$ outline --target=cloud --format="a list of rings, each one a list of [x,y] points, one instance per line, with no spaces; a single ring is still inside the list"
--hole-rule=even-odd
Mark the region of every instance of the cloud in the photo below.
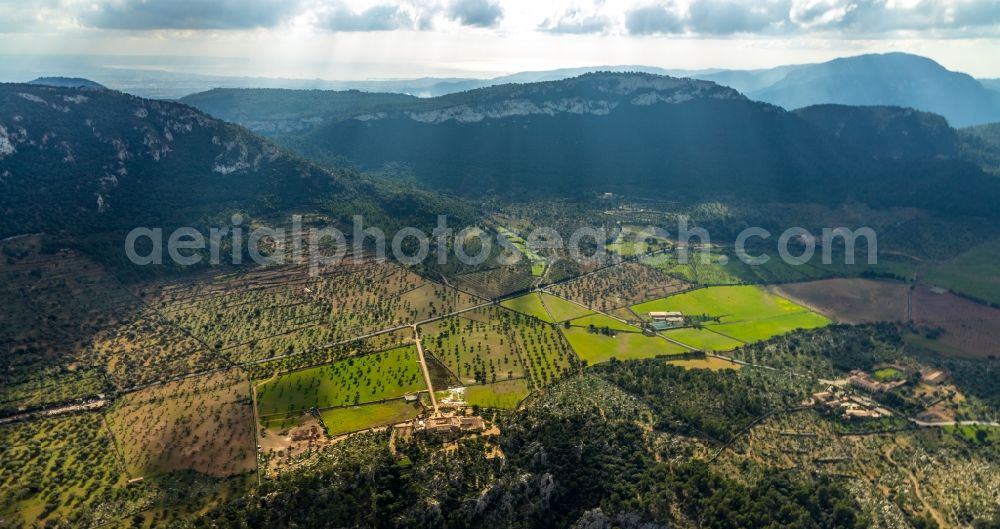
[[[830,37],[855,38],[886,38],[904,32],[921,32],[930,37],[968,36],[971,29],[978,29],[988,34],[1000,35],[1000,4],[995,0],[772,0],[751,2],[743,0],[692,0],[684,10],[671,3],[659,3],[636,8],[625,13],[625,27],[631,35],[684,34],[715,36],[736,34],[781,35],[798,35],[814,32]]]
[[[755,2],[751,3],[740,0],[697,0],[690,6],[687,22],[687,26],[690,31],[700,34],[721,35],[740,33],[763,33],[778,28],[787,20],[790,6],[787,1]]]
[[[324,19],[324,27],[333,31],[346,32],[389,31],[400,29],[410,29],[414,27],[415,21],[409,12],[396,5],[383,4],[374,6],[359,12],[355,12],[344,6],[339,6],[333,9]]]
[[[857,3],[852,0],[800,0],[793,2],[790,9],[789,18],[792,23],[803,28],[831,26],[842,23],[847,16],[857,8]]]
[[[476,28],[497,28],[503,21],[505,29],[532,29],[546,33],[591,34],[671,35],[704,36],[757,35],[773,37],[806,35],[830,39],[941,38],[1000,38],[1000,0],[564,0],[555,17],[539,6],[528,9],[512,0],[0,0],[0,32],[27,33],[71,29],[80,25],[91,28],[135,31],[169,29],[198,30],[236,30],[277,27],[288,21],[301,20],[334,31],[433,30],[443,22]]]
[[[295,12],[299,6],[297,0],[110,0],[95,5],[81,13],[79,19],[85,25],[96,28],[134,30],[177,29],[247,29],[259,27],[273,27]]]
[[[633,35],[649,35],[679,33],[684,31],[683,19],[673,10],[664,5],[651,5],[634,9],[625,13],[625,25],[628,32]]]
[[[448,18],[455,20],[464,25],[468,26],[488,28],[497,26],[503,18],[504,12],[500,4],[492,0],[453,0],[449,6],[447,12]]]
[[[609,29],[613,23],[612,19],[607,16],[594,13],[588,14],[580,10],[574,8],[570,8],[561,16],[554,20],[548,19],[539,26],[540,30],[551,33],[580,34],[603,33]]]
[[[850,8],[843,18],[829,26],[850,34],[868,35],[902,31],[945,32],[955,35],[957,30],[1000,26],[1000,5],[994,0],[921,0],[906,2],[887,0],[841,0],[841,3],[850,3]]]
[[[0,0],[0,33],[29,33],[41,30],[49,30],[56,29],[61,26],[73,26],[73,15],[63,6],[61,0],[42,0],[10,2],[4,2]]]

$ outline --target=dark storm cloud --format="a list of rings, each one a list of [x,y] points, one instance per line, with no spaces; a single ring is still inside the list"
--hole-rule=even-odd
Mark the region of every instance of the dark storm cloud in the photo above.
[[[79,18],[83,24],[92,27],[108,29],[142,30],[165,29],[243,29],[274,26],[297,10],[298,2],[294,0],[221,0],[208,1],[200,0],[128,0],[121,2],[103,2],[80,13]]]
[[[483,27],[494,27],[498,25],[503,17],[503,9],[498,2],[491,0],[453,0],[447,10],[447,16],[452,19],[466,26]]]
[[[625,27],[631,35],[647,35],[680,33],[684,31],[684,22],[676,12],[665,5],[652,5],[637,8],[626,13],[625,20]]]
[[[378,31],[389,31],[399,29],[410,29],[414,27],[414,19],[409,13],[398,6],[385,4],[371,7],[360,12],[355,12],[346,7],[337,7],[326,17],[324,26],[332,31],[349,32]]]

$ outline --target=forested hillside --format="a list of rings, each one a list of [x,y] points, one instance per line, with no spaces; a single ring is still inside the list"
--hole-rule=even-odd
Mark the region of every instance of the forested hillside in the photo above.
[[[353,171],[320,168],[235,125],[225,123],[183,104],[143,99],[110,90],[8,84],[0,86],[0,207],[5,213],[0,228],[0,238],[38,232],[73,238],[132,229],[139,226],[170,228],[183,225],[198,227],[224,224],[232,213],[240,212],[251,218],[285,216],[295,213],[320,213],[338,222],[363,213],[371,224],[380,223],[388,228],[410,224],[433,225],[435,212],[444,207],[461,217],[463,207],[454,201],[443,207],[440,198],[425,192],[405,191]],[[88,245],[88,252],[121,251],[122,238],[114,238],[112,250],[100,245]]]
[[[750,101],[734,91],[710,83],[642,74],[598,73],[558,82],[499,86],[420,101],[407,108],[369,113],[278,140],[312,158],[331,161],[345,158],[366,169],[377,170],[392,162],[405,163],[420,182],[470,196],[527,196],[590,193],[612,191],[683,200],[733,200],[816,202],[831,205],[860,202],[875,207],[911,206],[960,215],[995,215],[994,203],[1000,199],[1000,183],[984,174],[977,167],[948,157],[954,132],[933,115],[895,111],[866,117],[867,111],[833,119],[829,109],[802,111],[809,120],[770,105]],[[930,145],[945,156],[920,156],[919,167],[909,155],[924,150]],[[854,134],[869,140],[846,140],[833,129],[849,125]],[[886,155],[873,157],[872,148]]]

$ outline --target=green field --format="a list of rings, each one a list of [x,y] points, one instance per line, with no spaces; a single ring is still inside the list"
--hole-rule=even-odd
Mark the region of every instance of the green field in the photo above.
[[[994,304],[1000,305],[1000,240],[996,240],[977,247],[948,261],[927,267],[923,279],[930,284],[946,288],[973,298]]]
[[[705,316],[719,320],[706,322],[705,327],[743,342],[759,341],[797,329],[808,329],[820,327],[830,324],[830,320],[788,300],[767,292],[762,288],[754,286],[730,286],[705,288],[636,305],[632,309],[641,316],[653,311],[679,311],[688,316]]]
[[[823,264],[822,251],[818,250],[809,262],[801,265],[786,263],[773,251],[747,250],[752,255],[767,253],[771,258],[767,263],[753,266],[744,263],[729,249],[712,248],[709,263],[703,263],[699,252],[692,249],[686,264],[679,263],[678,256],[670,253],[641,258],[643,263],[694,283],[711,286],[790,283],[837,277],[858,277],[866,273],[895,276],[904,280],[910,278],[915,270],[915,263],[879,257],[879,263],[870,265],[866,261],[868,255],[857,255],[855,264],[846,264],[846,255],[834,253],[830,264]]]
[[[646,265],[683,279],[688,282],[695,282],[695,275],[693,267],[689,264],[680,264],[675,256],[670,254],[659,254],[652,256],[645,256],[640,259],[640,262]]]
[[[615,241],[605,244],[607,250],[625,257],[629,257],[644,254],[661,248],[661,244],[664,245],[668,243],[667,239],[653,235],[652,233],[646,234],[643,228],[638,226],[623,226],[621,231]]]
[[[320,416],[329,434],[334,436],[382,426],[386,426],[411,420],[417,417],[422,409],[416,404],[398,400],[387,402],[329,409],[320,412]]]
[[[561,322],[593,314],[590,310],[574,303],[547,293],[541,293],[541,299],[554,321]]]
[[[408,393],[427,390],[419,367],[415,347],[408,346],[357,358],[352,358],[327,365],[280,375],[262,385],[257,391],[259,413],[263,416],[307,410],[314,407],[323,408],[361,404],[400,397]]]
[[[706,329],[683,328],[679,329],[669,330],[662,333],[665,336],[689,346],[702,351],[729,351],[744,344],[739,341]]]
[[[502,227],[498,227],[497,231],[511,243],[531,264],[531,271],[533,276],[538,277],[543,276],[546,268],[546,259],[528,246],[527,241],[509,229]]]
[[[569,301],[547,293],[533,292],[522,296],[502,302],[502,306],[521,313],[526,314],[550,323],[560,322],[594,314],[592,311]]]
[[[704,369],[712,371],[731,370],[739,370],[742,366],[724,359],[716,357],[707,357],[703,358],[691,358],[676,360],[665,362],[688,370],[697,369]]]
[[[540,294],[533,292],[512,299],[501,302],[501,306],[536,318],[551,323],[552,320],[541,301]]]
[[[973,445],[993,445],[1000,442],[1000,428],[987,426],[969,425],[956,425],[954,426],[947,426],[943,427],[944,431],[953,435]]]
[[[905,378],[905,374],[897,369],[889,367],[876,370],[873,373],[873,377],[880,382],[884,382],[900,380]]]
[[[590,333],[587,329],[572,327],[563,331],[571,346],[580,358],[591,365],[609,361],[613,358],[620,360],[643,359],[682,354],[689,352],[682,347],[661,338],[632,332],[619,332],[614,337],[596,333]]]
[[[575,327],[586,328],[592,326],[599,329],[604,328],[626,332],[640,332],[640,329],[600,313],[570,320],[570,324]]]
[[[287,415],[286,414],[276,415],[261,419],[261,425],[265,428],[277,432],[282,432],[304,424],[304,419],[309,415],[305,412]]]
[[[469,406],[477,406],[485,408],[514,409],[530,392],[529,386],[526,379],[517,379],[490,384],[466,387],[464,391],[464,399]]]

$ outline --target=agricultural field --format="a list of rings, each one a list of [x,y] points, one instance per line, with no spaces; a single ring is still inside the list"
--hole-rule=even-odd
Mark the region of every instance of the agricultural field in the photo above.
[[[10,413],[64,403],[109,392],[111,388],[103,372],[98,369],[86,369],[73,366],[65,366],[61,368],[41,372],[30,378],[22,377],[19,383],[6,387],[0,388],[0,413]]]
[[[926,287],[918,287],[912,294],[912,319],[915,324],[937,330],[935,339],[930,341],[931,348],[945,353],[972,358],[988,358],[1000,355],[1000,342],[997,338],[1000,334],[1000,309],[989,307],[950,293],[937,291]]]
[[[101,413],[83,412],[75,414],[8,424],[0,427],[0,527],[135,527],[133,518],[139,516],[148,524],[154,522],[163,525],[194,512],[198,512],[226,497],[244,493],[249,489],[248,474],[222,479],[192,472],[178,472],[157,476],[147,476],[142,482],[127,484],[129,476],[119,453],[120,449]]]
[[[85,413],[58,418],[5,425],[0,426],[0,522],[6,520],[19,521],[28,526],[37,523],[39,527],[60,520],[75,526],[86,527],[95,520],[100,521],[119,514],[104,512],[103,506],[114,494],[114,489],[122,487],[128,479],[115,452],[113,440],[109,436],[101,415],[97,413]]]
[[[156,304],[166,316],[236,362],[256,361],[321,348],[373,332],[389,329],[476,305],[475,298],[451,288],[428,281],[394,264],[382,262],[370,262],[363,264],[346,264],[328,271],[317,278],[309,277],[306,267],[282,267],[230,277],[219,277],[187,287],[163,288],[157,295]]]
[[[632,305],[648,300],[663,297],[688,288],[688,284],[658,269],[633,262],[628,262],[602,269],[594,273],[549,287],[548,290],[561,297],[589,307],[593,309],[606,312],[614,309]]]
[[[840,278],[803,283],[788,284],[772,287],[771,292],[811,309],[841,323],[854,324],[883,321],[905,321],[908,317],[908,297],[910,289],[908,284],[898,282]]]
[[[654,231],[638,226],[627,225],[622,227],[614,241],[606,244],[606,248],[608,251],[624,257],[631,257],[669,248],[671,243],[667,238],[656,235]]]
[[[267,358],[336,340],[332,329],[323,325],[330,309],[307,298],[309,290],[316,288],[318,281],[310,279],[304,267],[289,267],[238,275],[219,276],[180,285],[166,285],[146,296],[147,301],[174,324],[186,329],[210,347],[226,355],[230,360],[242,362]]]
[[[529,395],[530,389],[526,379],[500,381],[492,384],[465,387],[463,392],[465,401],[468,406],[477,406],[483,408],[508,409],[515,409],[519,403]]]
[[[327,409],[321,411],[320,416],[328,434],[332,436],[341,435],[371,428],[382,427],[407,421],[418,417],[422,410],[419,404],[397,400],[388,402]]]
[[[703,358],[691,358],[679,360],[670,360],[665,363],[686,369],[703,369],[711,371],[734,370],[741,369],[741,365],[721,358],[708,356]]]
[[[413,332],[411,326],[380,333],[364,338],[327,347],[317,347],[290,355],[285,355],[277,359],[260,361],[246,366],[255,379],[268,379],[277,374],[331,363],[353,357],[357,357],[413,344]]]
[[[685,354],[690,350],[655,336],[647,336],[639,332],[618,332],[609,335],[597,332],[591,332],[587,329],[572,327],[562,331],[579,358],[589,365],[593,365],[609,361],[613,358],[623,361],[637,359],[644,359]]]
[[[539,294],[547,312],[551,317],[551,321],[556,322],[562,322],[586,316],[592,314],[592,311],[575,303],[543,291]]]
[[[536,387],[542,387],[550,384],[573,372],[576,365],[576,359],[572,351],[555,326],[515,312],[502,310],[498,312],[500,318],[508,328],[517,352],[527,365],[529,377]]]
[[[485,308],[422,326],[422,337],[425,348],[448,368],[463,385],[491,383],[528,377],[538,386],[543,386],[561,377],[572,368],[571,354],[552,324],[502,308]]]
[[[641,257],[639,261],[642,264],[689,283],[696,283],[694,270],[690,263],[683,264],[679,262],[676,256],[671,253],[661,253],[654,255]]]
[[[734,286],[730,287],[709,287],[633,306],[631,310],[641,315],[654,311],[678,311],[689,317],[705,318],[704,327],[743,342],[753,342],[789,332],[796,329],[807,329],[825,326],[831,323],[828,319],[786,299],[768,292],[764,288],[753,286]]]
[[[683,279],[687,282],[703,285],[735,285],[761,282],[761,276],[753,269],[733,256],[727,254],[718,248],[712,247],[707,250],[708,260],[704,262],[701,248],[690,248],[686,263],[681,262],[679,251],[663,253],[651,256],[645,256],[640,259],[641,263],[666,273]]]
[[[535,292],[524,295],[501,302],[501,306],[517,312],[523,313],[543,321],[549,322],[553,321],[541,299],[540,293]]]
[[[441,362],[458,380],[461,385],[481,384],[526,377],[528,373],[526,366],[518,352],[508,326],[497,318],[486,318],[482,321],[461,316],[457,316],[426,325],[421,327],[422,342],[425,350]]]
[[[400,398],[407,394],[427,390],[418,362],[416,349],[413,345],[355,358],[349,358],[332,364],[281,374],[257,386],[256,397],[260,418],[293,414],[315,408],[321,409],[362,404]]]
[[[146,309],[135,314],[110,331],[96,338],[89,354],[102,366],[116,386],[123,389],[169,379],[184,375],[223,367],[228,363],[221,353],[209,349],[206,345],[151,310]]]
[[[249,378],[238,368],[155,386],[125,395],[107,413],[106,418],[124,458],[129,475],[134,478],[186,470],[193,470],[213,477],[224,477],[253,471],[256,467],[255,445],[253,437],[253,416]]]
[[[661,332],[661,334],[672,340],[682,343],[688,346],[701,351],[729,351],[741,346],[743,342],[734,339],[705,328],[700,329],[696,328],[681,328]]]
[[[530,264],[526,262],[520,262],[510,266],[499,266],[490,270],[471,272],[463,274],[450,276],[449,281],[458,288],[474,293],[479,296],[488,299],[494,299],[502,297],[514,292],[524,291],[532,287],[536,279],[532,274]]]
[[[930,284],[946,288],[991,304],[1000,305],[1000,276],[997,272],[997,264],[1000,260],[1000,239],[978,246],[945,262],[929,265],[923,271],[923,280]]]
[[[567,321],[571,326],[588,329],[592,328],[597,329],[607,329],[626,332],[640,332],[639,328],[603,314],[594,314]]]
[[[834,252],[830,264],[823,264],[822,251],[818,249],[809,262],[799,265],[784,262],[773,248],[766,250],[747,250],[750,255],[767,254],[771,259],[762,265],[749,265],[740,260],[732,249],[713,247],[708,250],[708,260],[704,263],[699,249],[691,249],[687,263],[681,263],[677,251],[641,257],[640,262],[695,284],[710,286],[721,286],[755,284],[784,284],[842,277],[852,278],[867,275],[892,278],[907,281],[912,277],[917,268],[915,263],[882,257],[874,264],[867,264],[867,255],[857,255],[855,264],[846,264],[846,257],[842,254]]]
[[[98,264],[75,251],[65,250],[51,254],[41,253],[38,239],[29,238],[1,244],[7,257],[0,262],[0,352],[0,409],[15,409],[56,404],[105,392],[108,388],[100,361],[91,357],[89,349],[92,340],[109,331],[139,308],[140,303]]]
[[[546,292],[532,292],[500,303],[504,307],[525,314],[549,323],[561,322],[586,316],[592,314],[592,311],[565,299],[553,295]]]
[[[497,227],[497,232],[513,245],[522,256],[529,262],[532,276],[536,277],[540,277],[544,275],[547,264],[546,258],[538,253],[528,245],[527,241],[512,231],[504,227]]]

